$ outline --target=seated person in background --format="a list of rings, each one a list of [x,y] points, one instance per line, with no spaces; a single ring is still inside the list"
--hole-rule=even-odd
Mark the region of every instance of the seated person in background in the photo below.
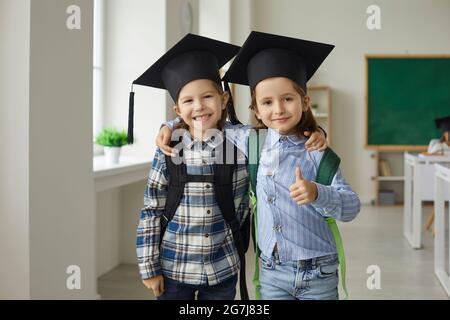
[[[441,129],[443,133],[441,139],[434,139],[430,141],[427,152],[426,154],[431,155],[450,155],[450,116],[446,116],[448,117],[440,118],[435,120],[436,126],[437,128]]]

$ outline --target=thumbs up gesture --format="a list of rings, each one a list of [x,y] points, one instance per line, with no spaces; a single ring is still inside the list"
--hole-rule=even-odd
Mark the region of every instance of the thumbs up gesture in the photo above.
[[[295,171],[296,180],[294,184],[292,184],[289,188],[291,198],[299,205],[307,204],[313,202],[317,197],[317,193],[318,193],[316,184],[307,180],[303,178],[301,171],[298,166]]]

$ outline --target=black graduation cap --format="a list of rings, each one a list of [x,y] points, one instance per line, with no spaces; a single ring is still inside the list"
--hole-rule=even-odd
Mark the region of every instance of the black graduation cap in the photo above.
[[[439,118],[435,119],[435,123],[437,128],[442,130],[443,132],[448,131],[450,131],[450,116],[446,116],[448,117]]]
[[[208,79],[213,81],[220,85],[221,83],[219,72],[220,68],[236,55],[240,47],[220,41],[193,34],[187,34],[142,74],[140,77],[133,81],[133,84],[159,88],[168,90],[173,100],[176,102],[179,94],[184,85],[194,80],[203,79]],[[131,89],[129,104],[128,139],[128,143],[133,143],[134,92]]]
[[[249,86],[253,90],[259,82],[267,78],[280,76],[288,78],[295,82],[306,92],[306,84],[329,54],[333,50],[334,46],[329,44],[315,42],[260,32],[252,31],[231,65],[223,80],[230,82]]]

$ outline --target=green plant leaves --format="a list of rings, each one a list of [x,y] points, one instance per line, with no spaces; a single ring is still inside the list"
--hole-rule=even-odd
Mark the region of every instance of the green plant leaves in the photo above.
[[[127,144],[127,134],[124,130],[120,131],[114,128],[105,128],[96,136],[95,143],[99,145],[111,147],[120,147]]]

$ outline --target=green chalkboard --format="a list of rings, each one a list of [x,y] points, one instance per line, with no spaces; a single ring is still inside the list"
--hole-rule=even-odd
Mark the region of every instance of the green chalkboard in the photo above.
[[[450,115],[450,56],[440,57],[416,57],[412,56],[390,57],[373,57],[367,56],[367,146],[389,147],[398,146],[412,146],[427,145],[431,139],[440,137],[441,132],[435,128],[434,118]]]

